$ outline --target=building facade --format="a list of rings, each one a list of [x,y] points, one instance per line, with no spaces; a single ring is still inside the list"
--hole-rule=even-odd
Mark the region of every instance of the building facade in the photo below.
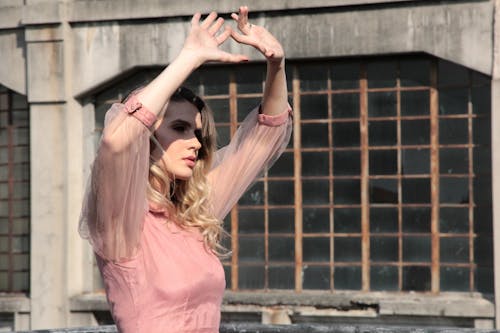
[[[493,240],[500,227],[499,181],[493,165],[500,160],[500,120],[495,111],[500,101],[499,0],[432,1],[402,0],[256,1],[251,4],[251,20],[268,28],[285,45],[289,100],[294,110],[294,135],[282,158],[253,184],[224,222],[231,237],[225,242],[233,255],[224,261],[227,289],[223,306],[223,320],[271,323],[323,322],[453,326],[487,328],[500,327],[500,310],[494,310],[500,296],[498,282],[500,243]],[[80,207],[106,110],[133,89],[149,81],[180,52],[194,7],[205,14],[214,9],[226,18],[243,3],[231,1],[176,3],[165,1],[100,0],[4,0],[0,2],[0,325],[8,329],[34,329],[91,325],[110,322],[102,286],[90,246],[76,233]],[[266,67],[256,50],[228,41],[225,50],[251,55],[250,63],[234,65],[207,64],[191,75],[185,84],[204,97],[215,113],[220,147],[226,144],[248,111],[260,103]]]

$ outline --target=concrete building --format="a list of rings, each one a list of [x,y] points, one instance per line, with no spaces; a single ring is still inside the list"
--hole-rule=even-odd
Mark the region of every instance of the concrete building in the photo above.
[[[492,241],[500,229],[500,180],[493,166],[500,161],[500,133],[493,128],[500,128],[500,53],[499,0],[364,0],[268,1],[256,0],[251,3],[251,18],[274,33],[286,48],[290,99],[294,112],[294,137],[282,159],[250,189],[226,220],[233,256],[224,262],[228,283],[222,314],[225,321],[259,321],[265,323],[323,322],[453,326],[485,328],[500,327],[500,273],[500,242]],[[1,0],[0,5],[0,322],[4,329],[33,329],[95,325],[111,321],[90,246],[76,234],[80,205],[106,109],[136,86],[148,81],[178,54],[189,27],[189,21],[194,9],[206,13],[214,9],[226,17],[244,2],[194,0],[190,3],[165,1],[99,0]],[[260,101],[265,65],[257,52],[228,41],[226,50],[250,54],[252,62],[240,65],[205,65],[185,83],[202,95],[215,112],[222,146],[227,141],[246,112]]]

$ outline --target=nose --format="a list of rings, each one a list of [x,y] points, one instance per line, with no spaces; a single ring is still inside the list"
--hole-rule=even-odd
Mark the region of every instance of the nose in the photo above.
[[[201,143],[197,137],[195,135],[190,141],[190,149],[197,151],[202,147]]]

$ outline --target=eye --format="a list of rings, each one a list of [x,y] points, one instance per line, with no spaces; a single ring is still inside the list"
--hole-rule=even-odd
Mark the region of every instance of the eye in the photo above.
[[[187,126],[183,125],[175,125],[172,127],[174,131],[181,133],[183,133],[187,130]]]

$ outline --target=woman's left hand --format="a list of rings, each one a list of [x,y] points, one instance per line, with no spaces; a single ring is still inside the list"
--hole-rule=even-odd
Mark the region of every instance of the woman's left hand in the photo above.
[[[266,58],[269,62],[278,63],[282,61],[284,57],[284,51],[282,46],[272,34],[263,27],[249,23],[248,18],[248,13],[249,11],[247,6],[243,6],[239,8],[239,14],[233,13],[230,16],[237,22],[238,28],[242,33],[241,34],[231,29],[231,35],[233,39],[240,43],[250,45],[259,50]]]

